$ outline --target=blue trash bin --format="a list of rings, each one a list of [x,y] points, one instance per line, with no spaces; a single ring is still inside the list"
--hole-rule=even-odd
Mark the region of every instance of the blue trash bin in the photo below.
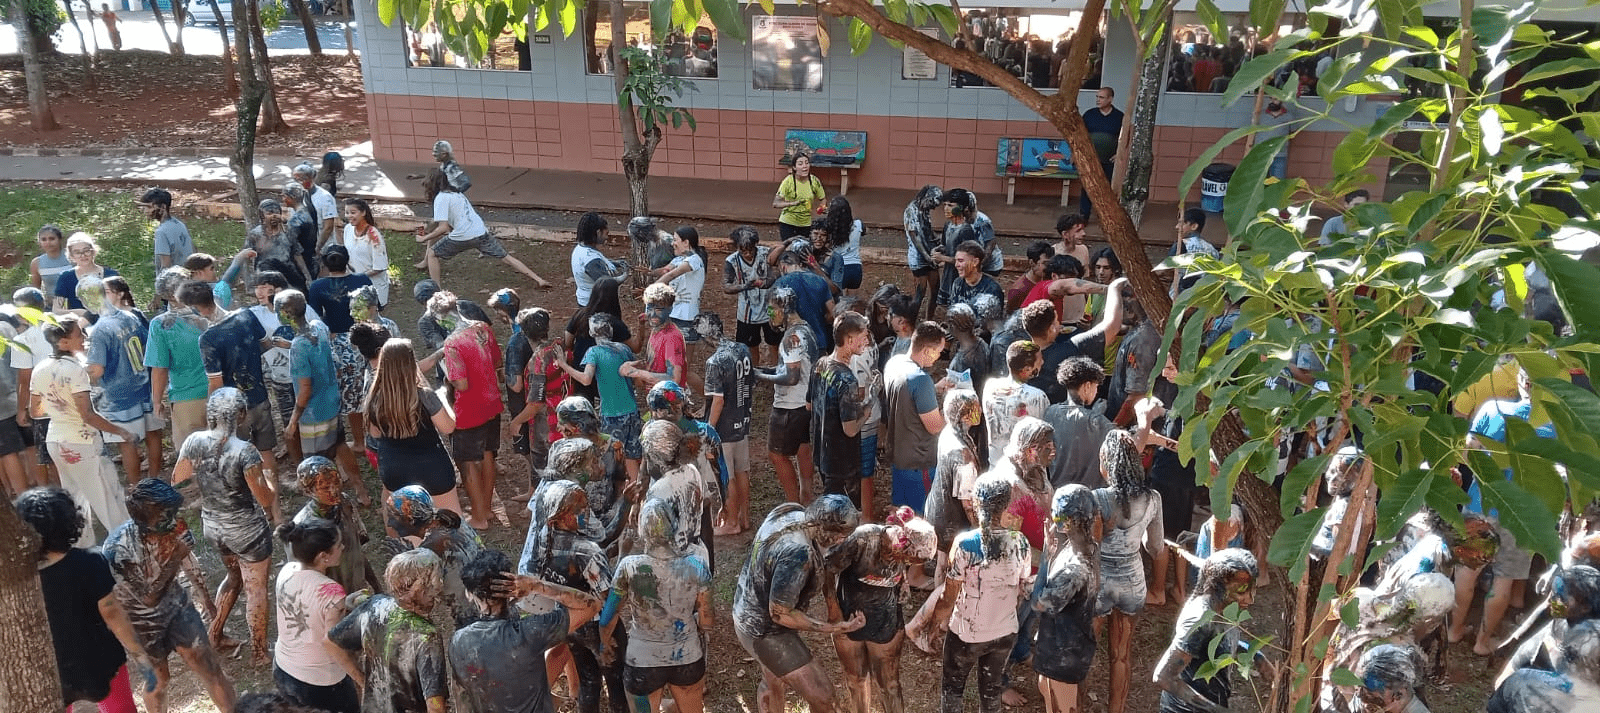
[[[1222,163],[1214,163],[1203,169],[1201,176],[1201,206],[1203,210],[1212,213],[1223,213],[1225,205],[1224,201],[1227,188],[1236,167],[1230,164]]]

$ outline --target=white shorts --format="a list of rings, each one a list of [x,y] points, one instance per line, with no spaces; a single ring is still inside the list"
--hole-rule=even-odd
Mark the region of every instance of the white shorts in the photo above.
[[[164,430],[166,423],[164,419],[157,417],[152,413],[146,413],[143,417],[127,422],[111,421],[114,425],[136,435],[135,441],[142,440],[149,432],[158,432]],[[125,441],[120,434],[112,432],[103,432],[104,442],[111,443],[121,443]]]

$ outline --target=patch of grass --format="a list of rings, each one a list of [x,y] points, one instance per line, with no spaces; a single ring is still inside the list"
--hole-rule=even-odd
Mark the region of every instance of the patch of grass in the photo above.
[[[94,235],[101,247],[98,263],[116,270],[128,280],[140,304],[148,303],[154,275],[152,243],[154,224],[145,218],[134,203],[140,191],[136,189],[102,190],[83,188],[45,188],[26,186],[8,186],[0,190],[0,225],[6,226],[0,237],[0,252],[15,256],[14,264],[0,269],[0,285],[8,290],[28,284],[30,260],[40,253],[35,240],[38,228],[46,224],[56,224],[68,236],[79,231]],[[198,250],[216,256],[223,265],[243,245],[244,229],[241,223],[191,217],[183,217]]]

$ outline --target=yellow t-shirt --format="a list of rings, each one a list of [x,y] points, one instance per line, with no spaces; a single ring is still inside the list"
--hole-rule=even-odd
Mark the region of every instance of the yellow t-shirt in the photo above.
[[[826,198],[821,181],[813,174],[808,182],[802,184],[795,180],[795,176],[791,174],[782,181],[777,193],[786,201],[800,201],[800,203],[781,209],[779,222],[798,227],[809,227],[812,223],[813,210]]]

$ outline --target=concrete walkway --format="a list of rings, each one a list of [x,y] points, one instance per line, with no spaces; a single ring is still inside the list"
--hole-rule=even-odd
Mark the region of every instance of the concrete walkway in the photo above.
[[[108,182],[120,184],[165,184],[224,190],[234,182],[226,148],[186,149],[165,154],[144,150],[103,149],[16,149],[0,149],[0,180],[59,182]],[[548,170],[467,166],[473,182],[470,195],[474,204],[483,208],[537,209],[626,214],[630,195],[622,175]],[[774,225],[777,211],[770,208],[774,187],[757,182],[665,177],[651,177],[652,214],[661,218]],[[347,164],[339,192],[384,201],[417,203],[423,200],[420,180],[435,164],[372,159],[370,143],[341,149]],[[999,235],[1013,239],[1055,239],[1053,226],[1058,216],[1077,207],[1062,208],[1055,197],[1020,196],[1008,207],[1000,195],[980,196],[980,209],[990,217]],[[905,190],[856,187],[848,195],[857,218],[880,231],[901,230],[903,211],[912,194]],[[1147,245],[1165,247],[1173,242],[1178,206],[1153,203],[1147,210],[1140,232]],[[255,174],[259,185],[268,190],[289,180],[292,165],[312,157],[257,155]],[[1204,233],[1216,243],[1226,242],[1225,228],[1215,215]],[[1090,223],[1089,235],[1101,243],[1098,223]]]

